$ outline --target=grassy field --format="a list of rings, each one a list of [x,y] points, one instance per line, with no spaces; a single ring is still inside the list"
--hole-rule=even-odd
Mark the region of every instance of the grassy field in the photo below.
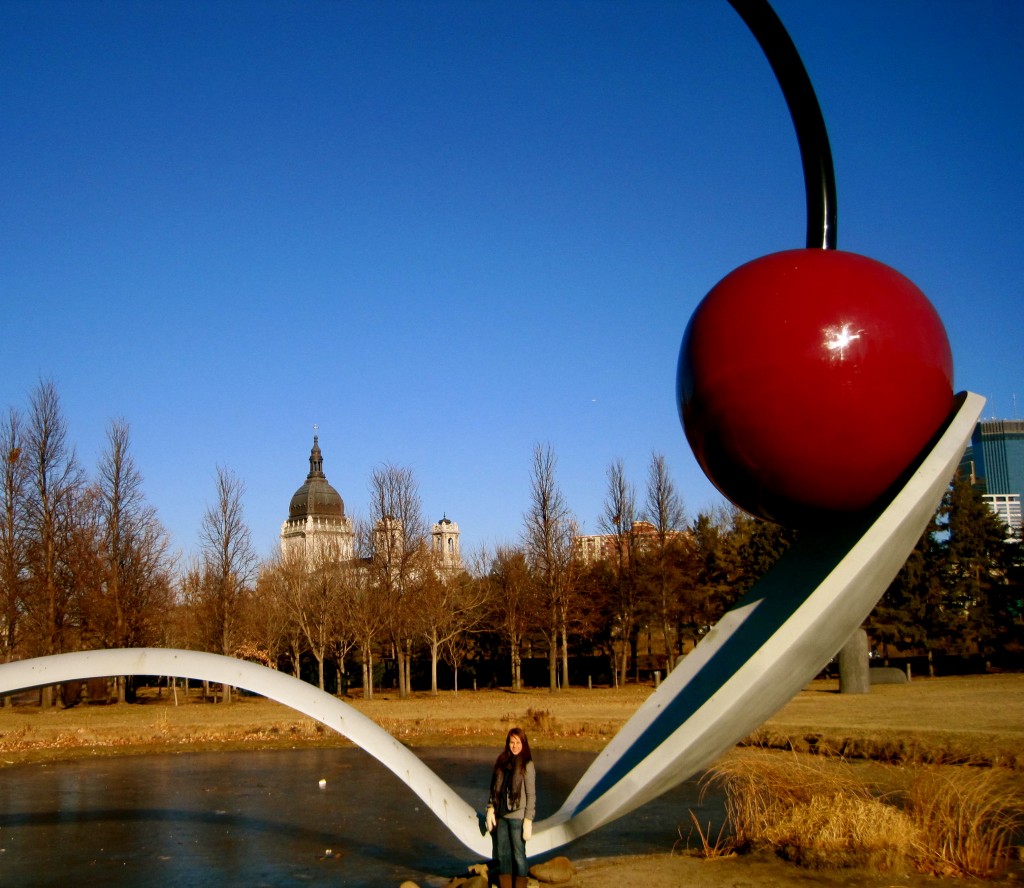
[[[761,745],[893,761],[997,764],[1024,771],[1024,675],[1005,674],[916,680],[904,685],[875,685],[867,695],[841,695],[836,692],[837,682],[814,683],[753,735],[752,740]]]
[[[992,675],[916,680],[910,684],[876,686],[866,695],[838,695],[836,681],[814,682],[749,739],[754,745],[838,753],[892,761],[983,762],[1024,770],[1024,675]],[[207,749],[297,747],[346,743],[342,738],[308,718],[270,700],[236,695],[233,704],[207,702],[194,687],[187,698],[179,688],[176,701],[168,691],[148,692],[137,705],[89,704],[46,710],[27,703],[0,708],[0,765],[26,761],[92,755]],[[405,701],[390,693],[378,693],[371,702],[352,695],[348,702],[409,745],[497,745],[512,724],[523,725],[537,748],[600,750],[654,689],[647,686],[629,686],[623,689],[565,689],[553,694],[545,690],[488,690],[415,694]]]

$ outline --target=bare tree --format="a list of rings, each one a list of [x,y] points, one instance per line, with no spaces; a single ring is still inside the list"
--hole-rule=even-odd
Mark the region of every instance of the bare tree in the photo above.
[[[85,487],[75,496],[68,499],[65,521],[68,531],[62,575],[68,593],[67,617],[65,623],[65,649],[88,643],[90,647],[97,643],[93,625],[105,619],[106,610],[104,606],[105,566],[103,555],[103,528],[102,499],[98,486],[92,484]]]
[[[202,649],[204,645],[204,632],[200,629],[201,615],[203,608],[203,572],[201,562],[195,556],[179,567],[175,577],[174,596],[170,618],[167,622],[164,640],[172,647],[190,650]]]
[[[100,595],[91,608],[90,622],[98,643],[106,647],[131,647],[151,645],[160,635],[158,622],[166,612],[170,591],[169,541],[153,507],[146,502],[142,486],[142,478],[131,452],[129,426],[122,418],[111,422],[107,431],[107,447],[100,459],[96,486],[100,511],[103,582]],[[123,703],[127,697],[127,682],[123,676],[117,679],[118,700]]]
[[[417,484],[411,469],[386,464],[374,470],[370,480],[370,516],[372,553],[371,560],[376,588],[384,603],[388,629],[395,652],[398,671],[400,697],[407,697],[411,691],[411,644],[415,634],[416,600],[429,552],[426,544],[427,528],[423,515]]]
[[[278,670],[280,657],[286,653],[291,654],[293,673],[298,678],[301,632],[288,605],[287,582],[286,572],[290,569],[282,556],[278,555],[263,564],[252,595],[245,598],[241,616],[242,634],[251,658]]]
[[[532,581],[525,554],[522,549],[500,545],[496,551],[488,578],[492,588],[495,620],[502,633],[508,641],[513,689],[522,689],[521,663],[523,643],[537,612],[535,585]]]
[[[669,670],[674,668],[679,652],[679,641],[673,629],[678,620],[679,602],[671,579],[684,580],[678,562],[690,565],[690,581],[695,582],[694,548],[691,539],[682,533],[686,523],[685,510],[669,473],[664,455],[653,452],[649,466],[646,494],[645,517],[656,529],[653,550],[645,553],[651,568],[652,594],[654,609],[660,625]]]
[[[207,650],[205,613],[206,609],[203,566],[198,556],[193,556],[177,567],[172,594],[172,601],[168,617],[164,624],[164,641],[168,646],[189,650]],[[184,678],[185,695],[188,696],[189,679]]]
[[[0,479],[0,653],[5,663],[14,659],[19,641],[20,620],[25,601],[26,572],[28,556],[28,531],[26,517],[26,503],[28,480],[28,463],[23,449],[24,437],[21,414],[11,407],[0,429],[0,457],[3,461],[3,473]]]
[[[374,658],[375,644],[386,625],[386,602],[379,593],[376,579],[368,570],[354,569],[350,575],[350,583],[345,616],[360,652],[362,675],[362,691],[364,699],[372,699],[374,688]],[[373,569],[373,529],[369,522],[356,522],[356,562],[366,561]]]
[[[334,648],[340,631],[345,579],[340,550],[335,546],[325,543],[312,548],[309,560],[299,555],[299,563],[290,566],[297,576],[297,582],[290,584],[288,602],[292,616],[302,633],[306,646],[318,663],[318,687],[325,691],[325,660]]]
[[[534,450],[531,472],[531,504],[524,518],[523,542],[526,554],[547,619],[543,632],[548,642],[549,658],[549,684],[551,692],[558,689],[558,651],[560,645],[562,656],[562,685],[568,687],[568,630],[572,600],[574,572],[573,548],[577,525],[554,476],[557,460],[550,444],[538,444]]]
[[[627,479],[623,461],[619,458],[609,466],[607,473],[608,488],[600,523],[603,530],[613,538],[615,549],[614,571],[615,585],[615,616],[619,637],[618,685],[626,684],[631,651],[634,646],[638,605],[638,589],[636,571],[636,537],[633,526],[636,516],[634,488]]]
[[[336,568],[341,593],[335,623],[335,629],[332,646],[332,654],[336,663],[338,692],[343,695],[347,693],[349,681],[346,663],[349,654],[359,645],[357,607],[361,590],[366,584],[365,568],[359,559],[351,557],[339,561]]]
[[[479,627],[486,615],[489,592],[487,584],[478,580],[465,571],[453,571],[442,563],[440,553],[434,553],[426,562],[426,573],[420,586],[416,618],[431,655],[431,694],[438,695],[437,666],[442,649],[447,648],[450,660],[462,661],[457,655],[457,643]]]
[[[255,578],[258,561],[252,546],[250,531],[245,521],[242,498],[244,494],[244,483],[228,469],[218,465],[216,480],[216,498],[204,515],[200,531],[201,555],[203,561],[205,598],[208,608],[210,648],[225,655],[232,655],[237,641],[237,613],[240,599],[250,590]],[[231,688],[225,686],[223,700],[228,703],[231,699]]]
[[[30,396],[26,448],[29,481],[26,514],[29,530],[27,602],[26,615],[32,623],[34,638],[33,653],[56,654],[65,651],[74,590],[67,570],[75,499],[83,490],[84,478],[73,449],[68,440],[68,431],[57,391],[52,381],[42,381]],[[53,704],[52,687],[43,688],[42,702],[45,707]]]

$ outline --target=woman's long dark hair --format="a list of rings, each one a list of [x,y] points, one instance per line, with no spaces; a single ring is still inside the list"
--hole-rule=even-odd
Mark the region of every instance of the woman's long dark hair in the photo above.
[[[515,765],[516,769],[521,771],[525,769],[526,764],[532,760],[532,756],[526,734],[520,727],[514,727],[507,734],[504,750],[499,755],[495,765],[495,770],[507,770],[513,758],[517,758]],[[518,737],[523,745],[518,757],[514,757],[510,749],[510,741],[513,736]]]
[[[527,764],[533,759],[525,732],[519,726],[510,730],[506,738],[505,747],[496,760],[492,774],[490,803],[497,811],[504,811],[501,804],[507,790],[510,804],[509,810],[515,809],[519,804],[521,790]],[[519,755],[513,755],[510,748],[510,741],[513,736],[517,736],[523,745]]]

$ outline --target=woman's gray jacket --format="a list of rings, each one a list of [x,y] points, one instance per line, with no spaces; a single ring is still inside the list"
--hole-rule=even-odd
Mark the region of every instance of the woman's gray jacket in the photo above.
[[[519,799],[519,804],[513,809],[503,815],[511,819],[525,819],[534,820],[536,811],[536,771],[533,761],[528,761],[525,767],[522,786]],[[500,810],[496,796],[501,790],[500,786],[492,784],[490,804],[494,805],[496,813]],[[495,775],[495,783],[501,779],[498,771]],[[507,773],[511,778],[511,770]]]

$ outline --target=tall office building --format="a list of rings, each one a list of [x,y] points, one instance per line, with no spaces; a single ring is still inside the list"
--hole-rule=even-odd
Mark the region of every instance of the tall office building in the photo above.
[[[1024,496],[1024,420],[990,420],[978,422],[972,436],[971,453],[970,457],[973,461],[973,473],[987,500],[996,512],[1017,532],[1021,529],[1020,501]]]

